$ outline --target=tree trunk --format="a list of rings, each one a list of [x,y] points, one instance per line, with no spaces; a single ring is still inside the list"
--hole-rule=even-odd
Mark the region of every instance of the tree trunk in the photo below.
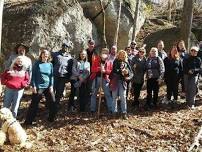
[[[103,5],[102,0],[100,0],[100,5],[102,9],[103,14],[102,12],[103,16],[103,30],[102,37],[104,44],[103,43],[104,46],[102,47],[107,47],[106,34],[106,25],[105,27],[106,20],[105,22],[106,19],[105,14],[105,10]]]
[[[118,36],[120,23],[121,11],[122,4],[122,0],[120,0],[119,5],[119,10],[117,22],[117,27],[114,40],[114,45],[118,46],[117,45],[118,41]]]
[[[1,54],[1,44],[2,30],[2,26],[3,12],[4,0],[0,0],[0,56]]]
[[[132,41],[135,41],[136,37],[136,29],[137,21],[139,13],[140,1],[142,0],[137,0],[136,2],[136,6],[134,18],[133,29],[132,37]]]
[[[191,30],[192,26],[193,12],[193,8],[194,0],[184,0],[184,4],[182,17],[181,28],[181,37],[183,41],[184,39],[187,48],[189,49],[190,47],[190,42]]]
[[[172,0],[168,0],[168,12],[167,17],[168,21],[171,21],[171,17],[172,9]]]

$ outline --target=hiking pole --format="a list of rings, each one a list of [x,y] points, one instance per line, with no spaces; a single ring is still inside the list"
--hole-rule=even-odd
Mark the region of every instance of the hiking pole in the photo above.
[[[102,98],[102,87],[103,75],[102,68],[103,64],[101,62],[101,76],[100,81],[99,94],[98,106],[98,110],[97,114],[98,120],[100,116],[100,109]]]

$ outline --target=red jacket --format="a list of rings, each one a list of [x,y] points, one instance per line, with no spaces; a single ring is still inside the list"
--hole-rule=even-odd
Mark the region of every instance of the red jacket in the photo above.
[[[97,77],[96,76],[100,74],[101,64],[101,59],[98,55],[94,55],[92,58],[92,62],[91,71],[90,79],[93,80]],[[105,71],[103,74],[103,78],[109,82],[110,81],[109,76],[111,72],[113,67],[113,63],[111,62],[107,59],[105,62],[105,63],[104,67]]]
[[[25,71],[9,70],[7,70],[1,74],[1,83],[7,87],[11,89],[21,89],[27,86],[29,82],[29,76],[27,72]]]

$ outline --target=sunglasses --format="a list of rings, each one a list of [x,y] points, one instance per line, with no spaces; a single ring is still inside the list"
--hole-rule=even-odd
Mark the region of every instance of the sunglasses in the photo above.
[[[144,54],[146,52],[142,51],[139,51],[139,53]]]

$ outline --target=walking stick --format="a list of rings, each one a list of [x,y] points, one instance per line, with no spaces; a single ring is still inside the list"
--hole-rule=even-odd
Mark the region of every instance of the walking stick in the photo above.
[[[101,62],[101,77],[100,81],[99,94],[98,106],[98,110],[97,114],[98,120],[100,116],[100,109],[102,97],[102,85],[103,77],[102,66],[103,66]]]

